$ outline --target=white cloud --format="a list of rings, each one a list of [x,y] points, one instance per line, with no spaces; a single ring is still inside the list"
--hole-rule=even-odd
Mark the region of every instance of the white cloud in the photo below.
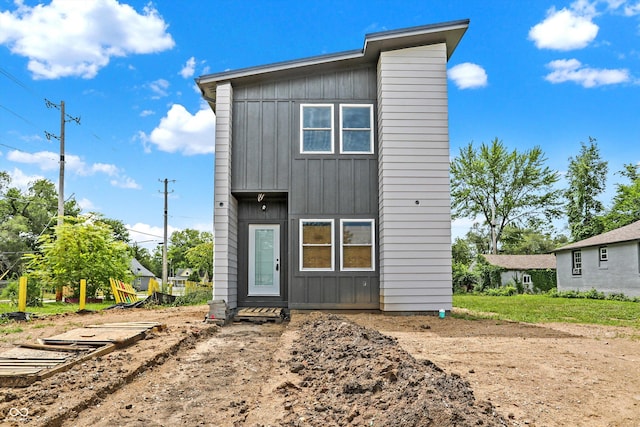
[[[542,49],[549,49],[565,51],[575,49],[580,49],[585,47],[594,40],[598,33],[600,27],[591,21],[596,14],[594,4],[587,1],[576,1],[571,5],[571,9],[564,8],[558,11],[553,7],[548,10],[546,18],[540,23],[531,28],[529,32],[529,38],[534,41],[537,48]]]
[[[117,179],[111,180],[111,184],[120,188],[137,189],[141,188],[133,179],[126,176],[121,169],[112,164],[96,163],[89,165],[78,156],[67,154],[65,156],[65,171],[81,176],[92,176],[98,174],[104,174],[110,177],[117,176]],[[28,153],[16,150],[12,150],[7,155],[7,159],[14,162],[35,165],[44,171],[51,171],[59,169],[59,154],[47,151],[32,153]]]
[[[640,14],[640,1],[639,1],[634,4],[625,4],[624,11],[625,16],[635,16]]]
[[[146,117],[155,114],[155,112],[151,110],[144,110],[140,112],[140,117]]]
[[[161,120],[159,125],[148,135],[141,131],[138,136],[142,140],[145,151],[149,151],[150,147],[149,143],[155,145],[159,150],[172,153],[181,152],[185,155],[208,154],[214,153],[215,146],[214,144],[215,116],[209,108],[203,108],[194,115],[190,113],[181,104],[174,104]]]
[[[552,70],[545,78],[548,82],[555,83],[573,82],[581,85],[586,88],[629,82],[631,78],[628,70],[624,69],[597,69],[586,66],[576,59],[563,59],[552,61],[546,65]]]
[[[448,70],[448,76],[456,85],[460,89],[464,89],[484,87],[487,85],[487,75],[485,70],[479,65],[472,63],[463,63],[455,66]]]
[[[159,79],[152,82],[148,85],[151,90],[157,95],[152,98],[157,99],[161,97],[166,97],[168,94],[167,90],[171,84],[167,80],[163,79]]]
[[[44,178],[43,176],[37,175],[27,175],[22,171],[20,169],[14,168],[13,171],[7,171],[11,179],[11,186],[19,189],[22,191],[26,190],[30,185],[36,181]]]
[[[181,70],[179,73],[183,78],[189,78],[193,76],[195,72],[195,64],[196,62],[194,57],[190,57],[187,61],[185,65]]]
[[[131,225],[125,223],[125,228],[128,230],[131,241],[138,243],[138,246],[145,247],[151,251],[159,244],[163,242],[163,234],[164,232],[162,227],[154,226],[143,223],[138,223]],[[167,229],[167,233],[169,237],[175,231],[180,231],[180,229],[168,225]]]
[[[120,188],[129,189],[141,189],[142,187],[132,178],[125,176],[121,176],[116,179],[112,179],[110,182],[112,186]]]
[[[26,5],[21,1],[16,1],[17,10],[0,12],[0,44],[6,45],[13,54],[23,56],[29,59],[28,68],[36,79],[53,79],[69,76],[77,76],[88,79],[95,77],[99,70],[107,65],[112,57],[122,57],[132,54],[147,54],[171,49],[175,43],[171,35],[166,32],[168,26],[151,3],[144,7],[141,14],[128,4],[121,4],[116,0],[71,1],[66,0],[53,0],[47,5],[39,4],[33,7]]]
[[[87,212],[92,210],[95,209],[95,205],[90,200],[86,198],[83,198],[79,200],[76,200],[77,203],[83,211]]]

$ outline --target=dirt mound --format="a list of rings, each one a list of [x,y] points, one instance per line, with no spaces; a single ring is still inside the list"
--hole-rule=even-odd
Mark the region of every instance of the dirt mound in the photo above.
[[[331,314],[315,314],[301,324],[299,337],[293,344],[288,365],[290,371],[298,375],[300,382],[285,382],[279,388],[285,399],[285,409],[289,410],[281,424],[287,426],[325,426],[329,425],[370,426],[500,426],[510,423],[498,415],[490,402],[477,402],[467,382],[457,375],[448,375],[430,361],[418,361],[399,346],[395,339]],[[311,402],[305,396],[314,395]]]

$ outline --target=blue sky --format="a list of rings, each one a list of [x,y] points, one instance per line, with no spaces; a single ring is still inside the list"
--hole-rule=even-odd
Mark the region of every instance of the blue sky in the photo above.
[[[609,162],[608,189],[602,200],[608,205],[624,163],[640,163],[640,0],[576,1],[380,1],[311,1],[160,1],[72,0],[45,2],[0,0],[0,169],[10,172],[14,185],[23,188],[40,176],[58,182],[59,141],[44,134],[60,135],[60,110],[45,106],[45,98],[55,104],[65,101],[66,113],[81,120],[66,124],[65,197],[73,196],[86,211],[96,211],[125,223],[134,239],[151,248],[161,241],[163,218],[163,179],[169,179],[169,231],[187,228],[212,231],[213,143],[214,115],[201,98],[193,79],[204,74],[362,48],[367,33],[469,18],[470,26],[449,63],[449,101],[451,157],[471,141],[477,144],[499,137],[508,147],[523,150],[539,145],[547,155],[549,166],[561,172],[590,136],[597,138],[602,157]],[[453,226],[454,237],[466,231],[471,221],[459,220]]]

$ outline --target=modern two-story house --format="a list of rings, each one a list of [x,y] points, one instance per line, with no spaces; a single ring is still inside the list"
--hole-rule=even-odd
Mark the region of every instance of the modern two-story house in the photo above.
[[[294,309],[377,309],[387,312],[428,312],[451,309],[452,300],[447,63],[470,23],[464,20],[365,35],[363,49],[200,76],[196,82],[216,115],[214,221],[214,300],[224,300],[231,307],[282,307]]]

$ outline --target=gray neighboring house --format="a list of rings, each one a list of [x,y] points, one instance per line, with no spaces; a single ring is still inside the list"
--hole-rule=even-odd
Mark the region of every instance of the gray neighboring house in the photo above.
[[[141,264],[137,259],[133,258],[130,264],[130,270],[135,277],[134,279],[133,286],[140,291],[144,291],[148,290],[149,282],[152,279],[157,280],[156,276],[150,271]]]
[[[363,49],[200,76],[196,82],[216,115],[215,151],[214,232],[216,245],[214,259],[214,300],[225,300],[230,308],[259,306],[298,309],[377,309],[387,312],[431,312],[452,307],[447,62],[470,24],[466,20],[367,34]]]
[[[502,268],[504,271],[501,272],[501,285],[504,286],[508,284],[512,281],[518,281],[524,285],[526,289],[533,290],[535,285],[530,274],[526,271],[537,270],[556,270],[556,257],[552,254],[522,255],[495,255],[488,254],[482,255],[489,264]]]
[[[630,297],[640,297],[640,220],[626,226],[564,246],[555,250],[557,261],[558,291],[588,291],[592,289],[609,294],[614,293],[622,293]]]

